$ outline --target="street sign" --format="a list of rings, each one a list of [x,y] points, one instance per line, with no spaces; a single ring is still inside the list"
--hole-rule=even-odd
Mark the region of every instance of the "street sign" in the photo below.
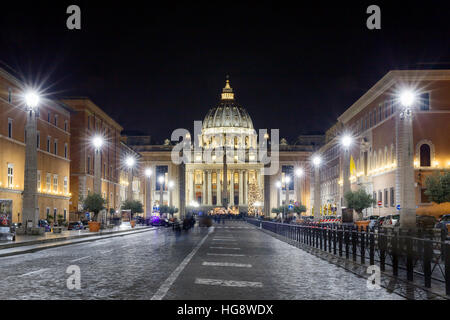
[[[401,209],[401,207],[399,203],[396,207],[396,209],[400,211]]]
[[[293,205],[291,203],[288,207],[289,209],[293,209]]]
[[[381,207],[382,205],[382,201],[378,201],[378,206]]]

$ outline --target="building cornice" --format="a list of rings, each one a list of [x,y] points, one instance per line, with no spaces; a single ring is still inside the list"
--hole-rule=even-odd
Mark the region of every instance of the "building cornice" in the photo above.
[[[338,119],[341,123],[345,124],[372,102],[396,83],[400,83],[403,81],[412,81],[416,82],[421,81],[446,81],[450,80],[450,70],[394,70],[389,72],[374,85],[339,117]]]

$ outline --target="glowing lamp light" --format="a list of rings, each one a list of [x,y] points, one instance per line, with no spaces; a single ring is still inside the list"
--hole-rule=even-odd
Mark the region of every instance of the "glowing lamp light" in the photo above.
[[[352,137],[348,135],[344,135],[341,139],[341,144],[346,148],[348,148],[352,143]]]
[[[278,180],[275,184],[277,188],[281,188],[281,182],[279,181]]]
[[[100,149],[102,146],[104,142],[104,139],[100,136],[95,136],[94,138],[93,136],[92,142],[93,146],[97,149]]]
[[[25,94],[25,102],[27,106],[28,107],[32,110],[34,110],[37,106],[39,102],[40,98],[38,94],[34,91],[30,91]]]
[[[163,183],[165,179],[164,180],[164,176],[159,176],[158,181],[161,185]]]
[[[298,177],[300,177],[304,175],[304,170],[301,168],[297,168],[295,171],[295,175]]]
[[[400,95],[400,100],[401,104],[405,107],[409,107],[414,103],[415,99],[416,98],[414,93],[410,90],[404,90]]]
[[[169,181],[168,183],[168,187],[171,188],[173,188],[174,184],[174,182],[173,181]]]
[[[285,182],[288,183],[290,183],[291,180],[289,176],[286,176],[285,178]]]
[[[130,156],[126,158],[125,162],[127,166],[131,168],[133,165],[134,167],[135,161],[134,157]]]
[[[314,156],[312,160],[312,161],[315,166],[319,166],[321,164],[322,160],[320,156]]]
[[[152,173],[152,170],[150,168],[146,168],[148,169],[145,169],[145,175],[148,177],[150,177]]]

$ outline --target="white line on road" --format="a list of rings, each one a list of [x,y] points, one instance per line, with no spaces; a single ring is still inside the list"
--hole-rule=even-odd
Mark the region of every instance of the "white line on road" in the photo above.
[[[79,258],[72,260],[69,261],[71,262],[75,262],[80,261],[85,259],[90,258],[90,256],[87,256]]]
[[[241,250],[241,248],[233,247],[217,247],[213,246],[209,248],[212,249],[224,249],[237,250]]]
[[[216,238],[212,240],[215,241],[225,241],[236,242],[236,240],[228,239],[219,239]]]
[[[45,269],[40,269],[35,271],[29,272],[21,275],[18,277],[22,277],[34,274],[41,273],[49,269],[47,268],[43,268]]]
[[[222,253],[224,254],[218,253],[207,253],[207,255],[214,256],[235,256],[233,257],[242,256],[246,256],[243,254],[232,254]]]
[[[113,251],[113,249],[109,250],[103,251],[100,252],[103,254],[105,254]]]
[[[216,285],[230,287],[257,287],[259,288],[263,286],[261,282],[238,281],[228,280],[212,279],[208,279],[196,278],[195,283],[195,284],[212,285]]]
[[[207,235],[202,239],[192,251],[181,263],[164,282],[159,288],[156,293],[152,296],[151,300],[162,300],[167,293],[170,288],[187,265],[191,260],[196,253],[206,240],[210,233],[214,232],[214,227],[211,227]]]
[[[233,263],[223,262],[203,262],[202,265],[207,266],[213,266],[230,267],[242,267],[251,268],[252,266],[253,265],[249,264]]]

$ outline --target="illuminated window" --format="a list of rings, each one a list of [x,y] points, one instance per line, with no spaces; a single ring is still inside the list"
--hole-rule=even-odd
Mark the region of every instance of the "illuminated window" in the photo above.
[[[52,174],[48,173],[46,175],[46,186],[47,192],[50,192],[51,190],[51,175]]]
[[[53,180],[53,191],[56,192],[58,191],[58,175],[54,175]]]
[[[430,106],[429,93],[424,93],[419,96],[420,105],[420,110],[425,111],[430,109]]]
[[[41,187],[41,173],[38,169],[37,174],[37,189],[40,189]]]
[[[57,151],[58,141],[56,138],[54,141],[54,154],[57,155]]]
[[[51,138],[49,135],[47,138],[47,152],[50,152],[50,148]]]
[[[67,143],[65,143],[64,148],[64,157],[67,158],[68,156],[68,147]]]
[[[7,174],[7,184],[9,188],[12,188],[14,185],[14,165],[10,163],[8,163]]]
[[[68,192],[68,179],[66,175],[64,178],[64,186],[63,184],[64,189],[64,193],[67,194]]]
[[[427,144],[422,144],[420,148],[420,166],[423,167],[430,166],[431,164],[430,150],[430,146]]]

